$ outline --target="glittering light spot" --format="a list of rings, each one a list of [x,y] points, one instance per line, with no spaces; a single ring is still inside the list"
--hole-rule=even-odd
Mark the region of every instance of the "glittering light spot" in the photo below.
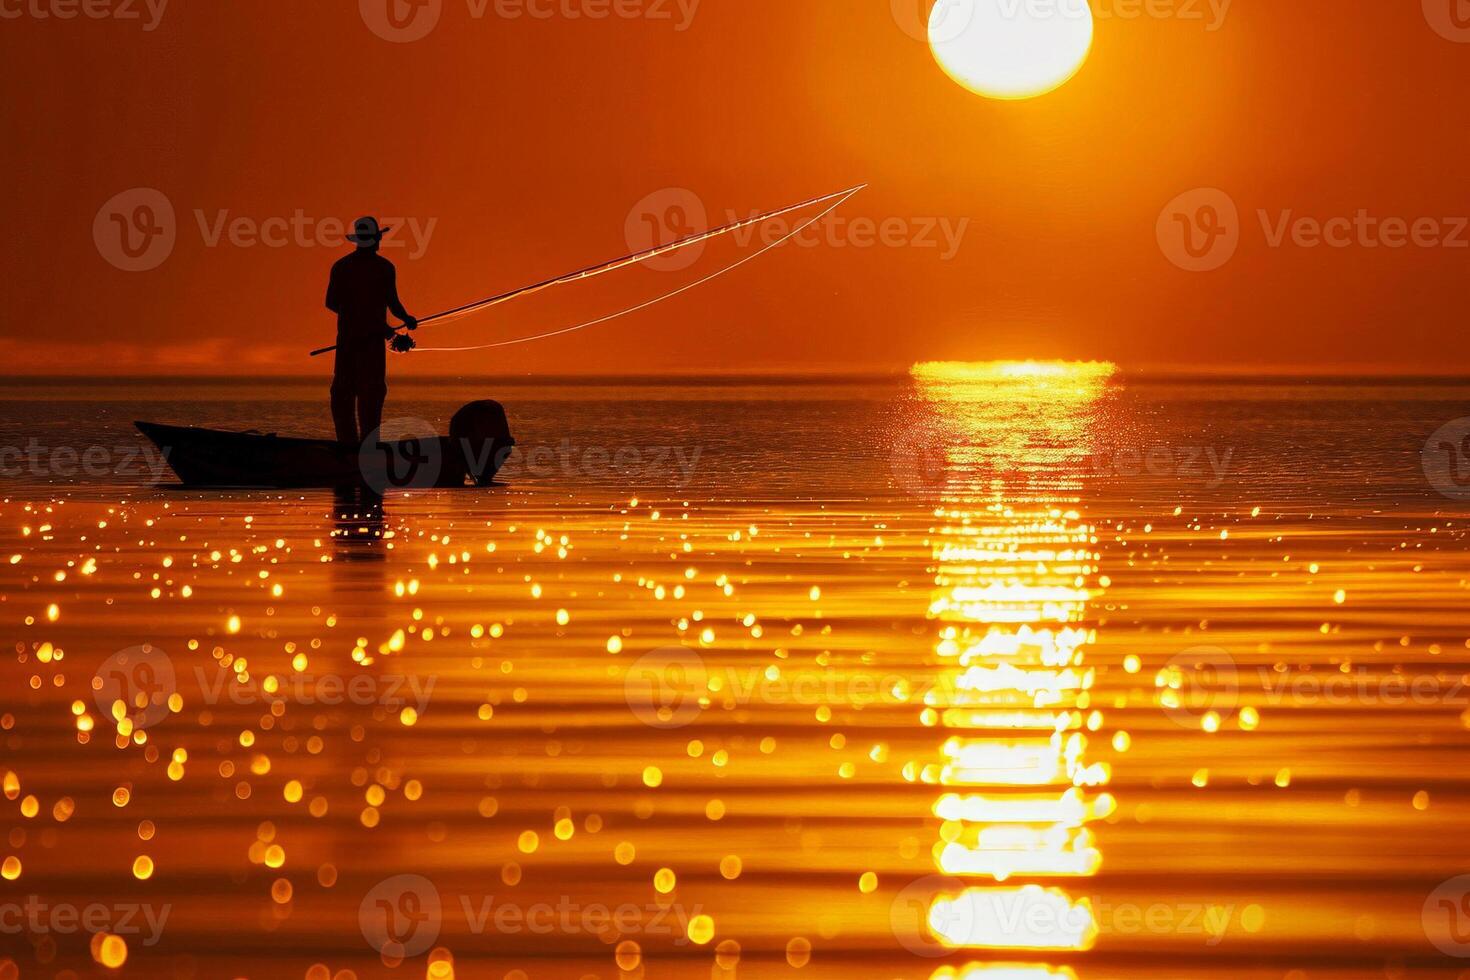
[[[615,952],[615,961],[619,969],[625,972],[633,972],[637,970],[641,962],[641,949],[636,941],[624,940],[617,945]]]
[[[739,964],[741,948],[738,942],[732,939],[723,940],[717,947],[715,958],[717,966],[723,970],[732,970]]]
[[[101,932],[94,934],[91,946],[92,956],[96,962],[110,969],[119,969],[125,964],[128,954],[126,942],[121,936]]]
[[[697,945],[705,945],[713,939],[715,932],[715,926],[713,918],[706,914],[695,915],[690,921],[687,930],[688,938]]]

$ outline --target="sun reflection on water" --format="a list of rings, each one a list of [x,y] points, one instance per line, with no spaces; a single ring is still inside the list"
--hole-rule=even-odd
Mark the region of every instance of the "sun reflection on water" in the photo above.
[[[945,477],[937,502],[932,544],[937,573],[928,616],[938,624],[934,653],[941,680],[927,696],[922,721],[945,732],[938,759],[919,774],[923,782],[945,788],[932,807],[942,826],[933,850],[936,867],[957,886],[931,900],[927,924],[938,941],[953,949],[1079,951],[1092,947],[1098,933],[1090,905],[1053,882],[1096,874],[1103,860],[1088,824],[1113,812],[1107,765],[1088,761],[1088,738],[1105,724],[1090,698],[1095,674],[1086,664],[1086,647],[1096,639],[1086,611],[1100,593],[1096,529],[1080,513],[1080,491],[1096,405],[1114,371],[1111,364],[1005,363],[920,365],[911,372],[938,431]],[[996,963],[939,969],[932,980],[1039,980],[1073,976],[1046,965]]]

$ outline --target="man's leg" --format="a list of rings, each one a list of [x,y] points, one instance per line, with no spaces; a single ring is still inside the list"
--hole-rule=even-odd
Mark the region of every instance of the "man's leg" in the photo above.
[[[356,391],[351,379],[346,376],[339,364],[339,369],[335,376],[331,387],[330,402],[332,416],[338,442],[356,445],[360,444],[360,438],[357,432],[355,413]]]
[[[359,390],[357,408],[359,425],[364,439],[381,428],[383,409],[386,398],[386,385],[381,380],[366,382]]]
[[[386,394],[386,347],[380,347],[365,357],[358,366],[356,376],[358,400],[357,411],[362,437],[366,438],[380,429]]]

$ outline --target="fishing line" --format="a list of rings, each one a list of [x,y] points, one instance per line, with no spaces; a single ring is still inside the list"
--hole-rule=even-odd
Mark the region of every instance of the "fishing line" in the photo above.
[[[416,352],[469,352],[509,346],[537,341],[567,334],[603,324],[613,320],[639,312],[710,282],[758,258],[767,252],[789,241],[829,215],[863,188],[859,187],[841,193],[839,198],[824,210],[787,234],[732,264],[713,273],[670,292],[633,306],[589,321],[527,337],[472,346],[429,348],[416,348]],[[773,215],[762,220],[770,220]]]
[[[571,283],[617,270],[781,216],[836,199],[836,203],[816,219],[822,217],[868,185],[862,184],[848,190],[829,194],[763,214],[732,222],[724,226],[579,270],[422,318],[417,321],[420,326],[466,315],[559,285]],[[336,345],[329,345],[310,352],[313,357],[336,350]],[[596,322],[627,314],[630,310]],[[523,338],[520,343],[540,338]],[[810,226],[811,221],[797,231]],[[401,326],[392,329],[402,330]]]

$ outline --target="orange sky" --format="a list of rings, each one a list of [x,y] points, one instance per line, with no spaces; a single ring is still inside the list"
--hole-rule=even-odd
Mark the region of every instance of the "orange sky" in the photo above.
[[[906,1],[842,0],[442,0],[436,26],[423,40],[391,44],[368,27],[390,0],[170,0],[86,0],[109,17],[58,18],[81,0],[0,0],[0,42],[8,67],[3,173],[8,229],[0,242],[6,333],[19,337],[7,373],[323,373],[331,365],[304,352],[332,339],[333,320],[321,307],[327,270],[343,247],[310,239],[361,212],[412,219],[410,245],[392,251],[407,307],[421,315],[629,251],[625,227],[634,204],[667,187],[687,188],[704,204],[711,224],[869,180],[817,247],[786,246],[714,283],[642,314],[563,339],[470,355],[417,354],[392,364],[408,373],[635,373],[788,370],[901,370],[916,359],[1107,358],[1123,364],[1463,371],[1470,349],[1463,321],[1470,206],[1463,170],[1470,138],[1470,49],[1434,7],[1409,0],[1235,0],[1166,0],[1101,0],[1092,59],[1066,87],[1035,101],[999,104],[962,91],[900,26]],[[651,297],[736,259],[752,246],[725,241],[683,271],[633,270],[419,336],[422,343],[475,343],[555,327]],[[1219,187],[1238,208],[1238,252],[1213,272],[1185,272],[1159,243],[1160,211],[1180,193]],[[175,211],[173,251],[151,271],[123,272],[104,257],[121,232],[100,209],[120,191],[156,189]],[[1335,226],[1346,247],[1310,246],[1310,228],[1271,241],[1288,210],[1292,218],[1367,218]],[[222,218],[286,233],[281,248],[212,239]],[[1421,220],[1418,243],[1387,247],[1383,219]],[[890,243],[868,243],[855,219],[888,224]]]

